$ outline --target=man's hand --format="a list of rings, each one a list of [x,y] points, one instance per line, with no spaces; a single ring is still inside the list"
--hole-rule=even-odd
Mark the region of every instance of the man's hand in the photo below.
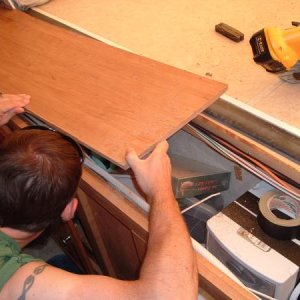
[[[4,125],[5,124],[16,114],[24,112],[24,108],[30,101],[30,96],[28,95],[23,94],[15,95],[4,94],[0,94],[0,126]]]
[[[150,156],[143,160],[139,159],[136,153],[133,149],[129,149],[127,153],[126,158],[127,162],[134,172],[139,185],[150,201],[155,198],[162,193],[166,195],[173,195],[172,191],[171,180],[171,167],[170,160],[167,154],[168,144],[165,140],[157,144]]]

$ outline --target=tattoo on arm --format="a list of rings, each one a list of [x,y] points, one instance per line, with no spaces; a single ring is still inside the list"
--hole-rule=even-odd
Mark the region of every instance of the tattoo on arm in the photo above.
[[[34,282],[35,278],[35,276],[41,274],[44,270],[47,265],[48,264],[45,264],[37,267],[33,270],[33,274],[29,275],[25,280],[24,285],[23,283],[23,288],[21,296],[17,299],[20,300],[25,300],[26,298],[26,294],[32,286]]]

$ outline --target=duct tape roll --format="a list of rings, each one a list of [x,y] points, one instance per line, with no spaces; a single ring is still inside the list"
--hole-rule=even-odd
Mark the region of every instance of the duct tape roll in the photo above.
[[[261,197],[259,201],[259,213],[257,219],[259,224],[264,231],[269,235],[277,239],[284,240],[300,237],[300,202],[278,190],[273,190],[268,192]],[[279,212],[286,218],[280,218],[274,214],[275,211]]]

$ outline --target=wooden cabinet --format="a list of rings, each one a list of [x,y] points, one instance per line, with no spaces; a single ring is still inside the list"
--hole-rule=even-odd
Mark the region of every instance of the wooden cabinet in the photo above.
[[[104,266],[105,274],[122,279],[137,279],[139,270],[146,248],[147,232],[136,223],[133,220],[129,221],[128,216],[121,210],[117,207],[114,207],[102,194],[98,192],[83,179],[78,190],[77,195],[80,201],[79,214],[90,240],[94,251],[97,257],[101,257],[100,265]],[[85,170],[82,178],[93,176],[89,171]]]

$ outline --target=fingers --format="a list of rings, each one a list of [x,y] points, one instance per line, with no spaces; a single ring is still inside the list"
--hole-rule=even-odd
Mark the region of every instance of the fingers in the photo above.
[[[169,158],[167,154],[168,147],[168,143],[165,141],[161,141],[163,142],[158,143],[152,153],[145,159],[140,159],[134,149],[128,149],[126,156],[126,160],[128,164],[132,169],[135,175],[138,184],[141,189],[147,196],[149,201],[153,198],[153,196],[163,191],[167,193],[171,193],[170,168],[170,163]]]
[[[22,112],[20,109],[13,109],[5,113],[5,115],[4,115],[1,123],[4,122],[4,123],[8,122],[11,118],[15,116],[15,114]],[[24,112],[24,109],[23,110]]]
[[[0,111],[3,113],[5,113],[15,108],[23,107],[30,103],[30,96],[28,95],[22,94],[16,95],[2,94],[0,97]]]
[[[30,96],[28,95],[23,94],[15,95],[4,94],[0,94],[0,126],[4,125],[5,124],[16,114],[18,114],[24,112],[24,108],[30,101]]]
[[[125,158],[129,166],[134,169],[137,164],[141,161],[138,156],[136,152],[133,148],[129,148],[127,151],[126,156]]]
[[[136,164],[141,162],[142,161],[138,156],[136,152],[133,148],[129,148],[127,151],[126,156],[126,160],[130,167],[132,167],[132,165],[136,165]],[[169,146],[168,142],[165,140],[160,142],[159,142],[154,149],[151,155],[150,156],[157,154],[166,153],[167,153]]]
[[[16,107],[12,109],[7,112],[7,114],[12,113],[13,114],[17,114],[22,113],[26,110],[22,107]]]
[[[154,153],[167,153],[169,146],[168,142],[166,140],[162,140],[164,141],[159,142],[156,146],[153,152]]]

